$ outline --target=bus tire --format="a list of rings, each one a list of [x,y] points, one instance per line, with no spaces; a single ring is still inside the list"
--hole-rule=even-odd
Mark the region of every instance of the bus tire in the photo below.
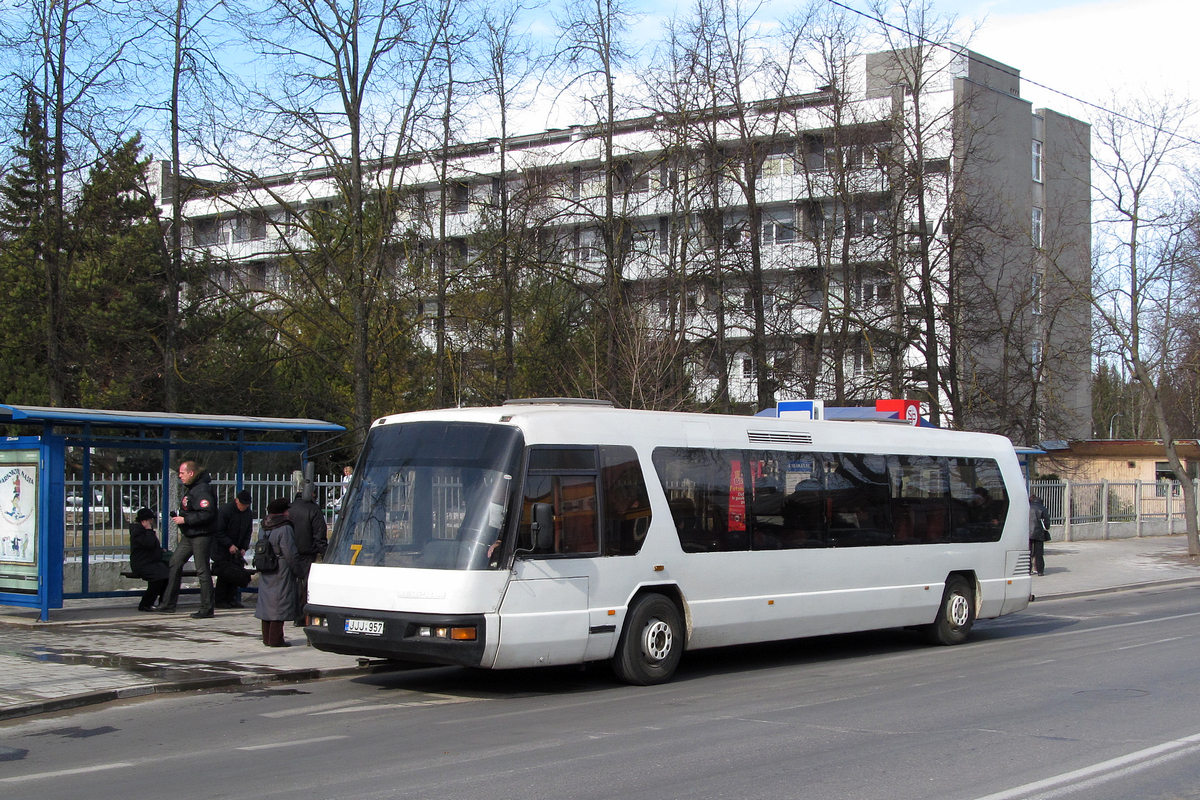
[[[930,643],[940,645],[954,645],[962,643],[968,638],[975,619],[975,607],[973,591],[970,584],[963,576],[954,575],[947,580],[935,622],[926,628],[926,637]]]
[[[671,600],[660,594],[648,594],[637,598],[631,606],[612,663],[614,671],[619,679],[633,685],[650,685],[663,683],[671,679],[681,658],[684,645],[682,621],[680,611]]]

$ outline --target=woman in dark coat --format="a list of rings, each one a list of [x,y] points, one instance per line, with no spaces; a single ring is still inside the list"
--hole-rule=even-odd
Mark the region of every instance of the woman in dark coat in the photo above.
[[[168,569],[158,535],[153,526],[154,513],[144,506],[137,511],[135,521],[129,528],[130,544],[130,559],[131,571],[134,575],[147,581],[147,587],[140,600],[138,611],[151,611],[155,603],[161,600],[168,581]]]
[[[274,572],[258,572],[258,593],[255,614],[262,622],[262,635],[264,644],[271,647],[285,647],[289,645],[284,638],[285,621],[294,619],[297,615],[295,596],[295,566],[299,557],[287,511],[289,504],[285,498],[275,498],[268,504],[267,514],[262,521],[258,537],[259,541],[266,540],[278,558],[278,567]]]

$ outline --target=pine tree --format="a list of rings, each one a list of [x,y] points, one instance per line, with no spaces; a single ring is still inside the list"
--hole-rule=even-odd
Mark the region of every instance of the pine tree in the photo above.
[[[43,336],[46,303],[43,264],[46,236],[46,212],[52,200],[49,184],[52,167],[43,111],[33,86],[26,86],[26,108],[9,168],[0,184],[0,275],[5,287],[0,294],[0,397],[7,402],[43,404],[48,401],[47,379]]]
[[[80,403],[90,407],[136,409],[162,408],[161,337],[166,315],[163,265],[159,249],[156,206],[145,191],[145,175],[148,159],[141,158],[139,138],[135,136],[113,147],[90,172],[78,206],[72,215],[74,250],[69,294],[71,335],[66,339],[71,363],[78,365]]]

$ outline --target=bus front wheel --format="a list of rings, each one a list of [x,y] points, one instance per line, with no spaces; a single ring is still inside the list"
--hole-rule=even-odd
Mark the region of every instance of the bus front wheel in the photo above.
[[[949,645],[960,644],[968,638],[975,619],[975,608],[973,591],[969,582],[961,576],[952,576],[947,580],[936,619],[927,629],[927,638],[932,644]]]
[[[625,682],[637,685],[650,685],[666,682],[672,677],[682,655],[684,643],[681,615],[675,604],[667,598],[657,593],[639,597],[631,607],[612,663],[616,675]]]

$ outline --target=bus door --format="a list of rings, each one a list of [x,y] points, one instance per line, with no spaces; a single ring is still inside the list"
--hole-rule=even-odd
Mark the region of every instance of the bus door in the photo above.
[[[500,644],[496,667],[579,663],[585,660],[591,628],[589,586],[599,552],[598,474],[595,447],[531,447],[525,477],[513,573],[500,608]],[[535,520],[540,517],[551,528],[535,535]]]

